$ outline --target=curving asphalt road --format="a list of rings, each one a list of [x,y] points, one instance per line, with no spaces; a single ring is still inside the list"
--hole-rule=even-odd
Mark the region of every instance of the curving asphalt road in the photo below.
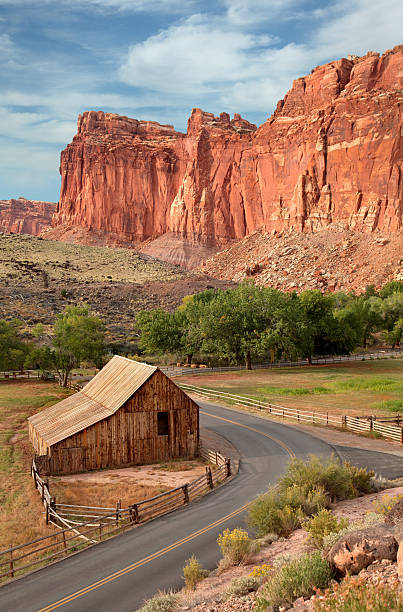
[[[287,426],[200,401],[201,411],[201,424],[215,431],[229,440],[241,454],[239,474],[229,483],[188,507],[155,520],[13,582],[0,588],[0,611],[47,612],[59,609],[63,612],[131,612],[141,606],[144,601],[158,591],[183,586],[181,571],[186,561],[194,552],[205,567],[214,568],[220,555],[215,539],[222,530],[244,524],[246,504],[275,481],[285,468],[290,456],[303,457],[310,453],[328,456],[334,450],[328,444],[308,434]]]

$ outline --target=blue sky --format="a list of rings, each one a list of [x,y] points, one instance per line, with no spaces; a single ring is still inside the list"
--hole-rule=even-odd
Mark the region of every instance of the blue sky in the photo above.
[[[0,0],[0,199],[22,196],[32,199],[58,201],[60,181],[58,170],[60,152],[74,136],[78,114],[93,108],[171,124],[183,132],[192,107],[199,107],[216,114],[223,111],[236,112],[258,124],[264,122],[290,87],[293,79],[308,73],[317,65],[351,54],[361,55],[370,50],[382,52],[402,42],[403,4],[400,0],[345,0],[334,2],[318,2],[293,0]]]

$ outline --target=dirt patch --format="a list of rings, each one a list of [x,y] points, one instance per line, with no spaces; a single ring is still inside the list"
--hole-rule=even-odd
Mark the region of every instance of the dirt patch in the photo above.
[[[123,507],[154,496],[161,493],[190,482],[205,472],[205,463],[198,459],[190,461],[175,461],[159,464],[122,468],[55,477],[50,477],[50,490],[59,503],[107,507],[115,507],[119,499]]]

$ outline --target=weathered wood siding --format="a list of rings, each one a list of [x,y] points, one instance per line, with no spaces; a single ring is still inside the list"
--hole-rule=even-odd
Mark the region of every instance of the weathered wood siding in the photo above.
[[[50,457],[50,468],[52,473],[72,473],[128,464],[144,464],[182,457],[191,458],[197,455],[199,436],[199,412],[197,404],[160,371],[156,371],[150,379],[113,415],[50,447],[48,453]],[[168,412],[169,435],[158,435],[158,412]]]

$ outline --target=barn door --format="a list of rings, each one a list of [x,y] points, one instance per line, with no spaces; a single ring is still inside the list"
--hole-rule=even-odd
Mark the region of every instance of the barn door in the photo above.
[[[65,448],[61,449],[61,473],[74,473],[86,470],[85,451],[82,447],[73,447],[71,448]]]

